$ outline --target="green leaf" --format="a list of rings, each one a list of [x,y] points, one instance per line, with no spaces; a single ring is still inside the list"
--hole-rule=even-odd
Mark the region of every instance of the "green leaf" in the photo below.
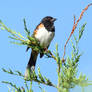
[[[9,73],[12,74],[13,74],[13,72],[10,68],[9,70]]]
[[[0,24],[2,22],[0,19]]]
[[[60,59],[58,51],[58,44],[56,44],[56,52],[55,52],[57,64],[60,64]]]
[[[46,82],[45,81],[40,71],[40,68],[38,66],[38,74],[39,78],[42,82]]]
[[[27,34],[27,36],[30,35],[30,31],[27,29],[26,22],[25,18],[23,19],[24,23],[24,28]]]
[[[10,41],[11,44],[22,45],[26,45],[23,43],[21,43]]]
[[[19,40],[17,38],[10,36],[7,37],[10,38],[14,40]]]
[[[52,83],[49,79],[44,76],[44,78],[46,82],[48,85],[52,85]]]
[[[2,83],[8,84],[18,90],[18,87],[14,84],[10,82],[6,81],[2,81]]]
[[[85,27],[87,23],[84,23],[81,28],[80,30],[79,28],[79,35],[78,42],[80,40],[83,34]]]
[[[19,76],[23,76],[24,78],[24,75],[19,71],[15,71],[17,72]]]
[[[5,28],[1,26],[1,28],[0,26],[1,30],[5,30]]]

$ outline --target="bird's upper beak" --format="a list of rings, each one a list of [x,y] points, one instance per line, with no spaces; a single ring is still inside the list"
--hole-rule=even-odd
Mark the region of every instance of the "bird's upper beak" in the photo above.
[[[58,19],[54,18],[50,21],[54,22]]]

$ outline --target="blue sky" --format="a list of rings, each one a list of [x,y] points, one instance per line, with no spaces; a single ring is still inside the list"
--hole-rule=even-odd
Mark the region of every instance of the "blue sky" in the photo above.
[[[36,26],[40,21],[42,18],[49,15],[50,16],[56,17],[58,19],[55,23],[56,30],[55,35],[55,37],[51,44],[49,49],[50,49],[53,51],[55,49],[55,45],[57,42],[59,46],[59,50],[61,57],[63,53],[63,48],[66,41],[72,29],[73,23],[73,15],[75,15],[77,19],[78,18],[83,8],[90,3],[92,3],[92,0],[48,0],[4,0],[0,0],[0,19],[9,27],[17,32],[19,32],[25,36],[23,22],[23,18],[25,18],[26,19],[28,28],[31,30],[31,34],[32,33]],[[16,76],[11,76],[3,72],[2,72],[1,68],[11,68],[14,70],[20,70],[23,74],[25,71],[25,69],[29,59],[30,53],[30,51],[26,52],[25,53],[26,47],[27,46],[19,46],[12,44],[10,44],[10,40],[8,37],[10,34],[8,32],[0,30],[0,81],[4,80],[11,81],[12,81],[18,85],[22,85],[21,79],[20,78],[16,78]],[[85,29],[84,34],[80,42],[79,43],[80,52],[83,52],[83,54],[80,60],[79,67],[78,66],[79,71],[86,75],[90,79],[88,80],[92,80],[92,71],[91,73],[92,67],[92,53],[91,55],[92,47],[92,35],[91,37],[92,31],[92,5],[85,13],[81,21],[79,22],[78,27],[80,27],[83,23],[87,22],[86,28]],[[42,59],[38,58],[36,68],[36,72],[37,70],[38,65],[39,66],[43,75],[45,75],[53,81],[53,83],[57,83],[56,68],[57,68],[56,63],[54,60],[48,59],[44,57]],[[8,92],[8,88],[7,85],[0,83],[0,91],[3,92]],[[46,90],[46,92],[57,92],[56,88],[43,86]],[[39,88],[37,87],[37,83],[33,83],[33,90],[36,92],[38,91],[41,92]],[[80,87],[77,87],[73,89],[72,88],[71,92],[81,92],[81,91]],[[85,92],[90,92],[91,89],[92,91],[92,86],[85,88]],[[71,48],[67,48],[67,52],[69,52]],[[69,46],[70,44],[66,45]]]

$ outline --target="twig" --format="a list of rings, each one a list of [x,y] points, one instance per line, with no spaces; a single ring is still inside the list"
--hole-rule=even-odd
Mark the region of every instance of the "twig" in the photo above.
[[[75,26],[75,21],[76,19],[74,14],[74,16],[74,24]]]
[[[14,31],[13,31],[9,28],[7,28],[0,20],[0,26],[2,27],[10,33],[17,39],[15,40],[18,40],[22,42],[24,42],[28,40],[29,39],[24,38],[21,34],[19,34]],[[22,37],[17,37],[19,36],[21,36]],[[18,35],[18,36],[17,36],[17,35]]]
[[[64,46],[64,51],[62,61],[63,63],[65,61],[64,56],[65,58],[66,46],[67,44],[75,30],[79,22],[82,18],[84,13],[89,7],[90,5],[91,7],[92,3],[91,3],[87,5],[82,11],[77,21],[75,23],[75,15],[74,18],[74,22],[73,26],[72,31],[69,36],[69,37],[66,42]]]
[[[12,75],[16,75],[22,77],[24,80],[24,76],[20,71],[16,71],[14,73],[11,69],[7,70],[3,68],[2,69],[3,71],[7,73]],[[46,85],[51,86],[57,88],[57,86],[51,83],[49,85],[47,81],[46,83],[44,80],[44,82],[40,80],[37,78],[35,80],[34,76],[33,78],[30,79],[32,80],[29,79],[24,81],[27,81],[32,81],[40,83]],[[8,82],[7,81],[7,83],[8,83]]]
[[[56,58],[49,49],[48,51],[47,49],[47,53],[50,54],[53,59],[56,60]]]
[[[49,84],[45,82],[43,82],[37,79],[35,81],[33,78],[33,81],[40,83],[45,85],[50,86],[57,88],[57,86],[53,84]]]

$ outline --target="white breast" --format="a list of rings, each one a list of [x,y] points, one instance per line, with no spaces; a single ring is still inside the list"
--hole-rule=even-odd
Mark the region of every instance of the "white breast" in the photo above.
[[[38,29],[37,34],[36,33],[35,38],[39,40],[40,41],[40,45],[47,48],[52,40],[55,34],[54,32],[46,31],[48,30],[44,28],[46,27],[41,27],[43,28]]]

